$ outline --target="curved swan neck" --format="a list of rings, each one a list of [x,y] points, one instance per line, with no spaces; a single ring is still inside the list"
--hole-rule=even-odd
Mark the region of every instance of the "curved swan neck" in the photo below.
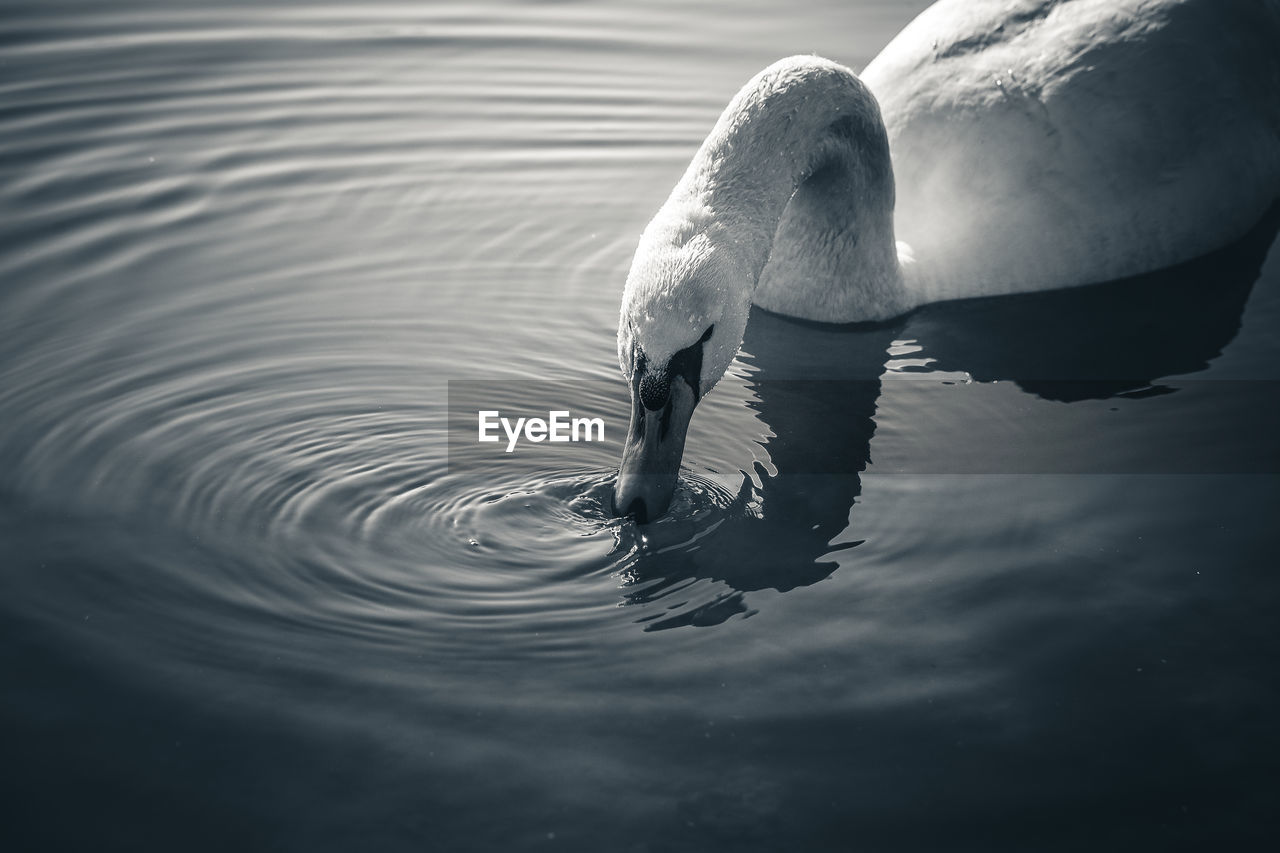
[[[702,232],[748,276],[756,304],[789,315],[836,322],[889,316],[906,308],[893,231],[894,184],[886,132],[875,97],[849,69],[816,56],[782,59],[756,76],[731,101],[672,194],[658,219],[682,224],[683,240],[693,232]]]

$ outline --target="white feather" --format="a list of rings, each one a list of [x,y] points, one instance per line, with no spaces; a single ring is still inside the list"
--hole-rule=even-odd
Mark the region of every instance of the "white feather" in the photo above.
[[[625,373],[633,342],[658,366],[716,325],[704,356],[703,391],[717,382],[739,348],[751,303],[780,313],[828,323],[886,319],[928,301],[1047,289],[1115,279],[1179,262],[1215,249],[1244,234],[1280,195],[1280,3],[1275,0],[943,0],[921,14],[858,76],[838,63],[816,57],[790,57],[763,70],[734,97],[640,241],[624,291],[618,350]]]

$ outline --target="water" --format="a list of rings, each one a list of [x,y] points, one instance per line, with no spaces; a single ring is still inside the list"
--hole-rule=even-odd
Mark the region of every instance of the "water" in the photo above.
[[[0,702],[3,834],[8,849],[566,850],[1179,848],[1268,838],[1277,786],[1275,580],[1280,273],[1271,221],[1234,249],[1172,272],[1105,288],[934,306],[886,326],[831,329],[755,315],[739,362],[696,415],[672,517],[641,530],[607,512],[616,444],[472,457],[449,452],[447,393],[461,380],[505,380],[495,393],[543,381],[614,420],[627,410],[613,346],[618,299],[635,240],[731,94],[760,67],[785,54],[814,51],[861,67],[924,3],[488,5],[362,6],[7,3],[0,24]]]

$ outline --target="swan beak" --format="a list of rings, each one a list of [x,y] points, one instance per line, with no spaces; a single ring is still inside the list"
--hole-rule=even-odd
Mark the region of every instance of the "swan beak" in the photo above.
[[[694,390],[680,377],[671,380],[669,395],[663,407],[658,409],[647,409],[632,386],[632,416],[613,497],[613,510],[618,516],[633,515],[639,524],[652,521],[664,513],[669,506],[675,489],[687,431],[697,400]]]

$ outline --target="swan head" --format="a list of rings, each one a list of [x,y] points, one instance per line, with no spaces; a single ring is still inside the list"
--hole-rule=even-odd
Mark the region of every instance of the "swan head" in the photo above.
[[[751,286],[746,272],[734,262],[732,253],[720,251],[713,240],[702,232],[673,235],[660,214],[643,235],[625,286],[618,331],[618,361],[631,390],[631,418],[613,499],[614,511],[643,523],[665,513],[674,492],[689,424],[697,403],[724,375],[740,346],[750,310]]]

